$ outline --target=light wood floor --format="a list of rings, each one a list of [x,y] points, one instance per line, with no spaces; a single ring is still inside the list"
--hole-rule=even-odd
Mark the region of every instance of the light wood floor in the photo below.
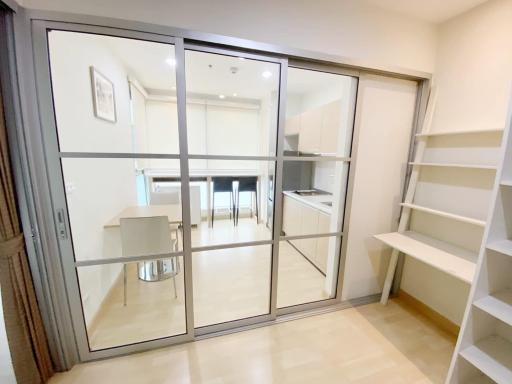
[[[134,355],[75,366],[70,372],[56,375],[49,383],[56,384],[150,383],[154,384],[165,383],[239,384],[244,383],[299,383],[407,384],[443,383],[454,345],[453,337],[439,329],[423,316],[393,299],[386,307],[377,303],[291,321],[270,326]]]
[[[225,322],[269,313],[270,287],[271,245],[260,246],[225,249],[193,253],[194,322],[197,327]],[[174,298],[174,292],[171,278],[161,282],[144,282],[137,279],[136,264],[130,264],[128,268],[127,306],[123,306],[123,288],[122,279],[117,280],[88,330],[90,348],[95,350],[181,334],[185,332],[184,273],[180,273],[176,278],[178,298]],[[283,307],[326,299],[328,297],[324,290],[325,277],[291,246],[286,242],[281,242],[280,249],[278,296],[278,307]],[[240,219],[239,227],[233,228],[232,222],[225,220],[216,221],[212,232],[205,225],[193,231],[193,239],[204,244],[252,240],[258,240],[264,237],[268,230],[264,225],[255,226],[255,220],[247,219]]]

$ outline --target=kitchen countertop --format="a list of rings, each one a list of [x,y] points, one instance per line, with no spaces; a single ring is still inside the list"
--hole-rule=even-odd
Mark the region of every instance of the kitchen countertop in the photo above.
[[[283,194],[313,208],[317,209],[326,214],[330,215],[332,212],[332,207],[321,203],[325,202],[333,202],[333,194],[324,194],[309,196],[301,196],[297,194],[292,191],[283,191]]]

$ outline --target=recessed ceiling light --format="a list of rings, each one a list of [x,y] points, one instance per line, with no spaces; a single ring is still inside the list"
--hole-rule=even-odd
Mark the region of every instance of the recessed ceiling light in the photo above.
[[[225,97],[225,95],[221,94],[219,96],[220,99],[224,99]]]
[[[170,57],[165,60],[165,61],[168,65],[173,66],[177,65],[176,64],[176,60],[172,57]]]
[[[270,78],[272,76],[272,72],[271,72],[267,70],[262,73],[262,77],[266,78]]]
[[[237,93],[233,93],[233,97],[237,97]]]

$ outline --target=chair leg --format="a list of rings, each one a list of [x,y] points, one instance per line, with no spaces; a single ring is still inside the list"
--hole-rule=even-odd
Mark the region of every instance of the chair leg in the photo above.
[[[255,192],[256,208],[256,220],[258,224],[259,221],[259,207],[258,192],[256,188]]]
[[[214,205],[215,197],[215,192],[213,192],[212,195],[212,210],[211,219],[212,221],[211,225],[212,223],[212,227],[213,229],[214,220],[215,204]]]
[[[239,191],[237,188],[237,192],[236,207],[236,225],[238,225],[239,219],[239,211],[240,207],[239,202]]]
[[[235,212],[234,208],[235,204],[235,198],[233,192],[233,191],[232,191],[228,193],[230,193],[230,205],[229,210],[230,220],[233,219],[234,224],[235,222]]]
[[[175,298],[176,300],[178,296],[177,295],[176,277],[176,275],[173,275],[173,284],[174,288]]]
[[[126,306],[127,304],[127,266],[125,263],[123,266],[123,306]]]
[[[250,217],[252,218],[254,213],[253,209],[254,205],[254,199],[253,201],[254,197],[252,191],[250,194]]]

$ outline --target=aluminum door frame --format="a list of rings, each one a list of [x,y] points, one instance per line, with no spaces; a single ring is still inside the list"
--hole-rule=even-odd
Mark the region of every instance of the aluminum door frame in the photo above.
[[[53,107],[49,76],[48,57],[48,49],[45,29],[49,28],[70,31],[102,34],[175,44],[177,63],[184,63],[185,38],[191,38],[186,34],[177,33],[175,38],[168,34],[174,29],[159,28],[141,28],[147,24],[119,21],[98,17],[87,17],[51,12],[27,11],[28,20],[32,27],[33,53],[36,72],[37,96],[41,123],[43,127],[55,125],[54,115],[48,116]],[[335,298],[276,310],[277,262],[279,253],[273,250],[272,269],[271,309],[270,314],[201,328],[194,329],[193,316],[191,254],[193,250],[190,243],[184,245],[183,256],[188,257],[189,267],[185,277],[185,286],[187,293],[187,334],[123,347],[116,347],[112,350],[89,352],[80,351],[80,359],[84,361],[140,351],[193,340],[198,336],[239,329],[256,324],[267,324],[277,321],[279,316],[295,312],[305,312],[318,308],[339,306],[341,302],[341,295],[343,267],[341,258],[340,263],[337,294]],[[260,158],[256,160],[276,161],[274,188],[275,197],[282,200],[282,152],[286,99],[286,85],[287,65],[282,63],[277,137],[278,141],[276,157]],[[197,157],[184,152],[187,142],[185,110],[185,85],[184,66],[176,69],[178,97],[178,108],[179,129],[180,153],[178,157],[168,157],[180,159],[182,178],[188,176],[188,160]],[[197,50],[234,52],[240,55],[253,55],[252,50],[263,52],[265,56],[257,54],[258,57],[270,58],[287,63],[290,52],[275,49],[275,56],[261,45],[255,44],[238,44],[238,39],[230,40],[233,46],[240,45],[235,49],[214,48],[207,43],[198,44],[199,39],[194,39],[193,45],[187,42],[186,46]],[[300,66],[290,59],[290,66],[342,74],[359,78],[360,68],[352,69],[343,68],[343,63],[328,57],[319,58],[318,60],[332,61],[332,64],[315,61],[308,61],[307,55],[298,54],[294,57],[301,56],[306,57]],[[274,200],[274,237],[269,242],[277,250],[280,239],[276,234],[282,225],[281,200],[278,208]],[[349,171],[345,209],[345,225],[350,211],[350,202],[354,168],[353,163]],[[189,199],[188,182],[182,182],[182,197],[188,201],[183,203],[184,219],[190,220],[189,213],[185,214],[185,207],[189,210]],[[428,81],[430,75],[421,73],[408,74],[397,69],[396,76],[410,77],[421,82]],[[78,289],[76,275],[73,282],[66,282],[67,298],[73,292],[77,293]],[[62,196],[56,198],[52,193],[53,208],[64,201]],[[353,147],[357,145],[357,133],[353,130]],[[209,43],[225,45],[225,41],[214,40]],[[251,242],[235,245],[240,246],[260,245]],[[147,30],[152,32],[138,32],[129,25],[138,26],[139,31]],[[351,162],[350,158],[330,159]],[[83,335],[77,335],[77,342],[83,341]],[[62,264],[64,271],[69,270],[69,265]],[[76,310],[76,304],[70,300],[70,306]],[[393,72],[382,71],[384,75],[393,75]],[[75,331],[81,323],[74,321]],[[44,18],[63,21],[45,21]],[[54,174],[51,179],[63,177]],[[114,25],[117,27],[105,27],[100,25]],[[36,20],[34,15],[39,15],[40,20]],[[86,18],[90,23],[82,23]],[[82,304],[78,302],[80,313]],[[45,154],[49,150],[44,148]]]
[[[52,91],[48,37],[48,31],[56,30],[126,38],[168,44],[174,46],[177,63],[184,62],[183,51],[183,39],[149,33],[105,27],[38,20],[32,20],[32,34],[37,95],[46,173],[48,178],[54,223],[56,232],[64,231],[63,236],[57,236],[60,264],[63,271],[65,287],[70,310],[77,350],[81,361],[86,361],[127,354],[185,342],[193,340],[193,302],[192,291],[187,291],[187,285],[191,285],[192,280],[191,261],[187,256],[187,250],[190,250],[190,238],[184,234],[183,251],[174,254],[184,257],[186,329],[186,333],[152,340],[98,350],[90,351],[83,311],[77,271],[78,267],[94,264],[89,261],[75,261],[61,163],[62,158],[78,157],[97,158],[154,158],[156,154],[116,153],[91,153],[85,154],[59,152],[55,110]],[[178,110],[178,126],[180,149],[180,154],[158,154],[158,158],[179,159],[182,178],[188,180],[188,171],[186,134],[181,123],[183,119]],[[182,187],[182,205],[183,227],[190,227],[189,196],[188,183],[183,182]],[[184,94],[184,72],[182,66],[176,65],[176,87]],[[58,213],[64,213],[63,227],[58,228]],[[96,264],[102,264],[99,259]]]
[[[280,65],[279,78],[279,96],[277,113],[276,140],[276,154],[267,156],[213,155],[189,155],[189,159],[243,160],[253,160],[269,162],[273,162],[275,167],[274,184],[279,178],[279,153],[282,148],[284,140],[284,131],[288,59],[266,54],[260,54],[232,48],[224,48],[192,42],[185,42],[185,51],[190,51],[238,57],[272,63]],[[281,219],[276,214],[276,206],[274,202],[273,213],[273,227],[272,238],[268,240],[261,240],[238,243],[231,243],[197,247],[192,247],[192,252],[263,245],[271,245],[270,293],[269,308],[269,313],[195,328],[194,336],[202,336],[215,333],[224,332],[235,329],[241,329],[259,324],[263,324],[275,321],[277,316],[276,306],[277,290],[278,247],[276,247],[275,235],[281,224],[277,225],[276,221]],[[274,185],[274,200],[278,195],[276,183]],[[184,106],[182,113],[187,114]]]

